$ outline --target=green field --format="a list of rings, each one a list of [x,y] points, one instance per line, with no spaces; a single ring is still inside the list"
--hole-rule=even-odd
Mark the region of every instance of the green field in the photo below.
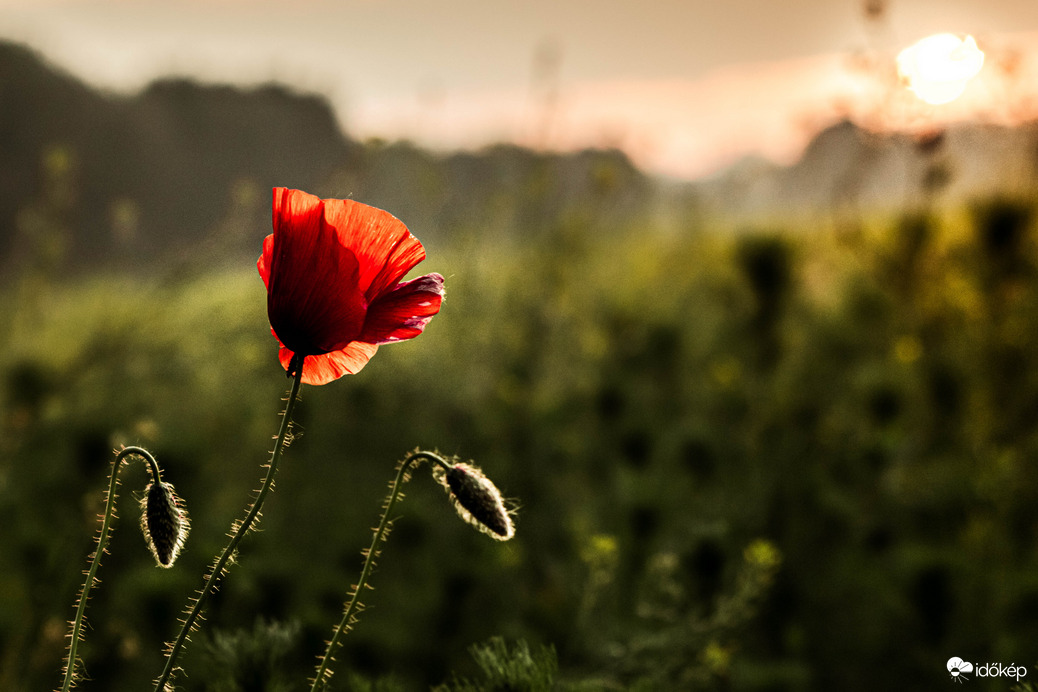
[[[424,468],[410,483],[359,625],[338,656],[336,690],[426,689],[442,683],[468,689],[809,690],[937,689],[949,683],[944,663],[951,657],[1032,666],[1038,661],[1038,250],[1032,205],[1000,200],[956,212],[839,225],[733,233],[697,228],[665,232],[636,224],[603,237],[591,216],[550,219],[526,240],[463,233],[439,243],[418,270],[443,273],[448,292],[441,312],[417,340],[383,347],[361,374],[304,390],[296,418],[301,434],[287,451],[258,533],[249,536],[184,658],[183,690],[294,690],[302,687],[339,616],[397,460],[418,446],[476,462],[518,506],[516,538],[495,543],[460,522]],[[172,570],[156,569],[139,534],[135,498],[148,480],[140,464],[124,471],[117,529],[88,610],[84,690],[149,690],[180,613],[262,475],[288,385],[266,320],[264,288],[251,262],[236,267],[61,278],[35,266],[8,280],[0,301],[0,508],[0,690],[42,690],[57,686],[68,618],[85,570],[114,448],[131,443],[150,448],[187,504],[194,525],[187,547]],[[476,663],[481,656],[529,672],[531,682],[493,686]]]

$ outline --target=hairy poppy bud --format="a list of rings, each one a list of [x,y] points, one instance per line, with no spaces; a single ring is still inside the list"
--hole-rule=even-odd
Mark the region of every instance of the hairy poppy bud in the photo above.
[[[434,468],[434,474],[439,482],[443,484],[459,516],[477,529],[498,540],[508,540],[514,536],[514,527],[509,513],[506,509],[500,492],[478,467],[462,463],[458,463],[446,469],[438,466]]]
[[[185,542],[189,529],[189,520],[171,484],[161,482],[149,484],[145,490],[145,496],[141,502],[142,509],[141,528],[148,546],[160,567],[170,567],[176,559]]]

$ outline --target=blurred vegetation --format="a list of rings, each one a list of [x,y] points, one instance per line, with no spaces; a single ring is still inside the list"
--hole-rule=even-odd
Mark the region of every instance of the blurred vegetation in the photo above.
[[[545,215],[515,238],[460,229],[419,268],[448,276],[445,308],[418,340],[382,348],[362,373],[322,387],[305,387],[297,418],[302,433],[288,450],[259,534],[249,538],[184,659],[183,690],[295,690],[305,681],[340,611],[396,460],[415,445],[473,459],[520,506],[516,539],[496,544],[457,520],[439,488],[421,473],[412,481],[359,626],[338,655],[339,689],[623,689],[810,690],[923,689],[942,684],[948,657],[1019,663],[1033,660],[1038,631],[1038,328],[1038,265],[1033,204],[1002,198],[943,215],[923,212],[838,226],[720,233],[699,226],[668,234],[636,221],[603,236],[594,207]],[[47,243],[5,286],[0,304],[0,516],[7,531],[0,545],[0,689],[43,690],[57,682],[66,625],[91,542],[113,448],[136,443],[152,449],[192,513],[193,533],[174,570],[156,570],[134,525],[133,493],[148,481],[141,467],[125,470],[119,524],[88,612],[84,689],[140,689],[159,672],[162,645],[259,478],[287,385],[266,320],[264,289],[252,265],[184,273],[97,274],[64,280],[45,263]],[[63,227],[53,219],[41,225],[60,237]],[[258,245],[267,228],[249,229]]]

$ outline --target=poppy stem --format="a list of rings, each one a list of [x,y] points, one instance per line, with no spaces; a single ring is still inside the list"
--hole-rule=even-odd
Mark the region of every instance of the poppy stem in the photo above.
[[[267,467],[267,473],[262,485],[243,520],[233,522],[230,533],[230,541],[216,560],[212,569],[205,575],[203,583],[186,612],[176,639],[168,647],[165,667],[155,683],[155,692],[163,692],[168,689],[167,684],[175,670],[176,662],[191,632],[195,630],[201,613],[206,603],[235,556],[239,543],[258,521],[262,504],[272,488],[278,465],[290,436],[291,415],[298,397],[302,378],[302,362],[293,371],[294,377],[282,418],[274,449]]]
[[[359,580],[351,588],[343,615],[331,638],[328,642],[324,655],[311,682],[311,692],[316,692],[329,682],[332,675],[330,667],[335,652],[343,635],[351,630],[357,621],[357,615],[365,608],[358,598],[363,589],[370,588],[368,581],[380,551],[378,546],[388,540],[388,534],[393,522],[390,516],[396,502],[403,498],[402,485],[410,479],[412,467],[426,460],[440,465],[447,470],[450,466],[444,459],[432,452],[416,450],[398,464],[396,476],[390,486],[390,491],[384,502],[380,522],[375,530],[369,547],[363,551],[364,561]]]
[[[140,447],[130,446],[119,451],[112,465],[109,488],[105,497],[105,509],[100,530],[96,542],[97,547],[91,557],[84,585],[80,592],[69,636],[68,653],[64,668],[64,680],[60,691],[68,692],[75,682],[78,645],[83,638],[82,632],[85,619],[85,612],[90,592],[94,584],[98,581],[96,575],[100,566],[101,556],[105,553],[112,528],[116,517],[114,509],[117,496],[118,474],[125,459],[132,454],[143,459],[148,463],[154,484],[161,483],[160,470],[154,457],[146,450]]]

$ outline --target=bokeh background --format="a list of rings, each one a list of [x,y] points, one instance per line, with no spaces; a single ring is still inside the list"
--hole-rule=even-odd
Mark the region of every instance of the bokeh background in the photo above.
[[[152,449],[186,502],[195,528],[174,569],[156,569],[143,548],[134,500],[148,480],[140,465],[124,471],[117,530],[88,611],[84,690],[147,689],[190,595],[259,481],[286,390],[254,263],[270,226],[270,187],[284,186],[371,203],[394,212],[425,243],[430,257],[417,269],[447,276],[445,306],[419,339],[383,348],[360,374],[302,392],[298,436],[286,454],[259,533],[249,537],[185,656],[182,690],[300,690],[341,611],[397,460],[416,445],[473,460],[519,505],[516,538],[500,545],[464,526],[425,471],[412,479],[361,621],[339,654],[335,689],[835,690],[936,689],[951,684],[948,659],[1022,665],[1038,677],[1038,240],[1035,236],[1038,134],[1034,119],[1038,8],[1031,2],[625,2],[497,3],[372,0],[341,3],[0,1],[0,620],[0,690],[40,690],[57,685],[66,629],[96,527],[114,449],[132,443]],[[893,62],[900,48],[936,30],[974,34],[987,59],[958,102],[928,107],[900,84]],[[1016,681],[975,679],[974,688],[1006,690]]]

